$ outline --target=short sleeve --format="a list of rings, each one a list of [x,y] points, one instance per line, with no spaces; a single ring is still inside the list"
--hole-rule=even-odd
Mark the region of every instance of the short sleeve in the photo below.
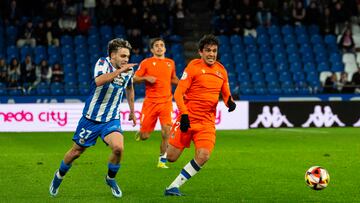
[[[105,60],[104,58],[100,58],[96,63],[94,69],[94,78],[95,78],[107,72],[108,65]]]
[[[146,64],[147,64],[145,60],[141,62],[138,67],[137,71],[135,72],[135,76],[142,77],[146,74]]]

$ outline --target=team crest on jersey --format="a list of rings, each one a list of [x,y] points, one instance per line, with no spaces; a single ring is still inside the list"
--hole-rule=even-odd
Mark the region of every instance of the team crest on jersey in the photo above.
[[[171,66],[172,65],[168,62],[166,62],[168,67],[170,68]]]
[[[182,77],[181,76],[181,80],[185,80],[187,78],[187,74],[184,70]]]
[[[217,71],[215,72],[216,74],[217,75],[222,78],[222,76],[221,72]]]

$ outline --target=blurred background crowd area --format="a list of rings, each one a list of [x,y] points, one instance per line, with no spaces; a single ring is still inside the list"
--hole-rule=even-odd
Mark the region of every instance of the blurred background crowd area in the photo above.
[[[359,9],[360,1],[354,0],[292,0],[288,1],[272,0],[215,0],[207,1],[169,0],[68,0],[46,1],[5,0],[0,2],[0,94],[13,96],[30,95],[88,95],[92,68],[99,57],[106,56],[106,46],[108,41],[116,36],[129,40],[133,47],[131,62],[139,63],[145,58],[151,56],[148,45],[150,39],[161,36],[166,40],[167,50],[166,56],[175,60],[179,77],[188,61],[197,56],[196,43],[203,34],[210,33],[217,35],[220,41],[219,59],[227,68],[233,95],[238,98],[242,95],[306,95],[328,93],[358,93],[360,88],[360,73],[358,51],[360,44]],[[136,87],[137,95],[143,95],[144,85],[140,85]]]

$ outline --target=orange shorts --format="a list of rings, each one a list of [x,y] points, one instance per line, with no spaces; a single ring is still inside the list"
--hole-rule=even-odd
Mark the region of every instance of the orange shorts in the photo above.
[[[140,132],[152,132],[154,129],[158,118],[159,118],[161,125],[167,125],[171,126],[172,125],[172,121],[171,114],[173,109],[172,105],[172,101],[167,102],[163,103],[157,103],[145,101],[144,100],[141,113],[140,128]]]
[[[216,134],[215,125],[210,123],[194,122],[190,122],[191,129],[190,127],[187,132],[181,132],[180,127],[180,118],[178,118],[176,122],[172,125],[171,132],[169,140],[169,144],[181,150],[183,150],[185,147],[188,148],[190,147],[191,140],[193,141],[196,149],[203,148],[204,148],[208,149],[210,153],[211,153],[214,147],[216,138]]]

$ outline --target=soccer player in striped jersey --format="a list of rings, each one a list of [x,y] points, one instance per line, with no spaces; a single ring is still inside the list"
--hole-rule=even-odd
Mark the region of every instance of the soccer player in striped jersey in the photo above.
[[[121,197],[122,193],[115,179],[116,174],[120,168],[120,163],[123,152],[124,144],[124,140],[120,123],[119,106],[125,91],[130,110],[129,121],[130,119],[135,127],[136,119],[134,115],[134,92],[132,80],[134,64],[128,64],[131,48],[130,42],[118,38],[111,40],[108,44],[108,57],[103,57],[99,59],[95,65],[94,72],[94,76],[90,86],[91,92],[85,103],[83,111],[83,115],[79,122],[73,137],[74,144],[69,151],[67,151],[50,185],[49,191],[52,196],[56,196],[60,185],[65,175],[71,167],[74,160],[78,158],[89,147],[95,145],[99,136],[112,150],[108,163],[108,172],[105,178],[107,184],[115,197]]]

